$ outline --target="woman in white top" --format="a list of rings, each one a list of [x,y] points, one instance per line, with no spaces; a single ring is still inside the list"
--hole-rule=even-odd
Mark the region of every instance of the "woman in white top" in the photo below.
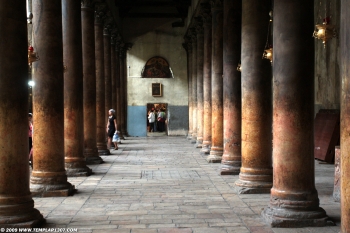
[[[154,108],[152,108],[148,116],[149,123],[150,125],[149,132],[153,132],[152,131],[154,127],[155,117]]]

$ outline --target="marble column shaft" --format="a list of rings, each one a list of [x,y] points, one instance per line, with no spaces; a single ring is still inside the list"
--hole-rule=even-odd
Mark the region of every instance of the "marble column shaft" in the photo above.
[[[82,40],[83,62],[83,82],[84,102],[83,100],[84,108],[84,154],[86,158],[87,164],[98,164],[104,162],[101,158],[98,153],[97,147],[96,124],[96,77],[95,50],[94,20],[94,5],[92,0],[83,0],[81,9],[82,27]]]
[[[65,157],[65,162],[66,174],[69,176],[87,176],[91,174],[91,169],[86,166],[86,160],[84,156],[84,138],[83,93],[83,74],[82,51],[81,15],[81,1],[62,0],[63,47],[63,58],[65,67],[64,76],[64,135]]]
[[[271,82],[272,78],[270,61],[266,59],[262,59],[262,55],[264,51],[269,22],[269,12],[271,9],[271,0],[262,0],[258,1],[250,0],[244,0],[242,4],[242,52],[241,56],[242,72],[242,161],[242,165],[239,176],[239,180],[235,183],[238,193],[269,193],[272,186],[272,86]]]
[[[109,109],[113,109],[112,100],[112,89],[111,70],[111,36],[109,30],[105,28],[104,31],[104,65],[105,85],[105,111],[106,115],[105,120],[107,124],[107,120],[108,116],[107,116]]]
[[[111,108],[112,108],[116,110],[117,109],[116,105],[117,101],[116,93],[117,89],[116,84],[116,73],[117,69],[116,62],[115,41],[115,38],[112,37],[111,40],[110,55],[111,53],[111,93],[112,91]]]
[[[212,20],[210,12],[210,5],[207,7],[209,8],[205,18],[203,16],[204,22],[204,52],[203,75],[203,132],[203,142],[201,152],[203,154],[209,154],[211,145],[212,122],[211,117],[212,119],[211,95],[211,70],[212,48]]]
[[[33,18],[33,40],[35,44],[33,45],[41,59],[34,64],[34,71],[33,80],[35,83],[35,88],[33,88],[33,116],[34,121],[33,148],[33,169],[31,179],[31,193],[35,196],[67,196],[72,194],[75,189],[67,180],[64,158],[64,99],[63,64],[62,19],[62,8],[60,0],[35,0],[33,3],[33,13],[36,17]]]
[[[186,41],[188,48],[187,55],[188,61],[187,65],[188,64],[187,68],[188,70],[188,97],[189,115],[189,129],[187,138],[188,140],[192,140],[193,126],[193,112],[192,85],[192,43],[188,36],[186,39]]]
[[[13,0],[10,5],[8,1],[0,1],[0,25],[1,29],[0,38],[0,43],[2,50],[0,57],[1,62],[0,71],[0,116],[1,120],[0,125],[1,134],[0,139],[0,144],[1,150],[0,157],[1,161],[0,166],[0,223],[1,227],[15,228],[20,227],[25,227],[27,228],[36,227],[45,220],[38,210],[34,208],[34,203],[29,188],[28,143],[28,121],[26,120],[28,116],[28,72],[27,39],[26,2],[21,0]]]
[[[211,87],[212,121],[212,143],[211,147],[210,154],[207,159],[208,162],[218,163],[221,162],[222,157],[223,153],[223,76],[223,11],[222,0],[216,0],[212,2],[212,68],[211,83]]]
[[[204,52],[204,35],[202,21],[201,23],[197,25],[196,29],[197,37],[197,134],[196,145],[197,149],[202,147],[203,139],[203,126],[204,122],[203,117],[204,112],[203,99],[203,74]]]
[[[95,17],[95,21],[94,25],[95,31],[95,51],[96,73],[96,123],[97,143],[98,153],[101,155],[109,155],[110,153],[107,147],[106,140],[107,136],[106,129],[107,120],[108,116],[108,112],[106,112],[105,103],[105,55],[103,29],[103,24],[102,13],[96,10]]]
[[[238,175],[241,167],[241,73],[236,69],[241,57],[241,33],[242,1],[240,0],[235,1],[229,0],[224,0],[224,27],[225,29],[223,33],[223,70],[224,68],[223,85],[224,121],[224,151],[221,163],[221,175]]]
[[[281,0],[274,1],[273,24],[273,141],[273,186],[271,190],[270,206],[262,212],[263,218],[273,227],[295,227],[324,226],[328,223],[325,211],[319,207],[318,193],[315,187],[314,146],[314,40],[308,32],[313,31],[313,23],[314,17],[312,13],[314,8],[314,2],[301,0]]]
[[[192,96],[192,132],[191,143],[196,143],[197,137],[197,37],[195,29],[193,27],[191,35],[192,41],[192,66],[191,73],[192,81],[191,85],[192,89],[191,88]]]
[[[348,197],[350,197],[350,191],[349,187],[350,181],[350,158],[349,154],[350,150],[350,137],[349,139],[350,131],[350,59],[349,55],[350,47],[349,43],[350,37],[350,2],[345,0],[341,0],[341,16],[340,31],[341,65],[340,71],[342,80],[341,97],[341,157],[341,182],[340,186],[341,192],[341,232],[350,232],[350,201]]]

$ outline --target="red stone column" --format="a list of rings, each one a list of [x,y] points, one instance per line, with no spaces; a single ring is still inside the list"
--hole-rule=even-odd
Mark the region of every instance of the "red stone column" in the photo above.
[[[341,16],[340,33],[341,59],[341,66],[340,70],[342,81],[342,85],[341,92],[342,90],[341,101],[341,161],[341,182],[340,186],[341,192],[341,232],[350,232],[350,201],[348,197],[350,197],[350,155],[349,157],[350,149],[350,137],[349,139],[350,131],[350,61],[349,52],[350,26],[350,1],[341,0]]]
[[[95,57],[94,14],[94,0],[83,0],[81,8],[82,28],[83,74],[83,86],[84,98],[83,102],[84,106],[84,155],[86,158],[87,164],[98,164],[104,162],[99,156],[97,148],[96,131],[96,86]]]
[[[270,206],[261,213],[264,218],[272,227],[294,227],[325,226],[327,222],[327,216],[324,210],[319,207],[319,201],[317,191],[315,187],[314,150],[314,49],[314,40],[308,32],[313,31],[313,14],[314,2],[301,0],[280,0],[274,1],[273,38],[273,153],[273,186],[271,190]]]
[[[120,81],[121,75],[120,77],[121,69],[120,48],[120,40],[119,36],[117,36],[116,47],[116,68],[117,66],[116,75],[117,75],[116,80],[116,102],[117,100],[116,111],[117,125],[119,132],[121,128],[121,79]],[[122,136],[121,133],[120,136]]]
[[[108,112],[106,112],[105,103],[105,65],[104,44],[103,27],[103,23],[105,15],[105,5],[101,4],[96,6],[94,29],[95,31],[95,51],[96,73],[96,120],[97,146],[99,155],[108,155],[111,153],[107,147],[106,137],[107,139],[106,126],[107,122]]]
[[[192,82],[191,86],[192,100],[192,130],[191,143],[195,144],[197,139],[197,37],[195,28],[193,28],[189,30],[191,30],[192,50],[192,66],[191,73],[192,73],[191,77]]]
[[[84,138],[83,93],[83,79],[82,50],[81,15],[81,1],[62,0],[63,30],[63,59],[65,67],[64,76],[64,134],[65,156],[65,162],[66,174],[69,176],[87,176],[91,174],[91,169],[86,166],[86,160],[84,156]]]
[[[204,52],[203,75],[203,133],[203,142],[201,152],[201,154],[205,154],[205,155],[210,153],[211,142],[212,124],[211,119],[212,115],[211,100],[211,69],[212,47],[212,27],[211,8],[210,4],[205,4],[207,5],[202,6],[202,13],[204,32]]]
[[[117,109],[116,105],[117,103],[116,90],[116,73],[117,69],[116,64],[116,49],[115,45],[116,41],[115,34],[112,34],[111,39],[111,45],[110,49],[111,59],[111,87],[112,97],[111,104],[112,108],[116,110]]]
[[[242,72],[242,165],[239,176],[239,180],[235,183],[238,193],[269,193],[272,186],[272,104],[271,64],[268,59],[262,59],[262,55],[265,47],[269,21],[269,12],[271,9],[271,0],[262,0],[258,1],[250,0],[245,0],[242,4],[242,52],[241,56]]]
[[[111,69],[111,39],[110,28],[110,24],[105,25],[105,27],[103,32],[104,44],[104,65],[105,85],[105,111],[106,115],[105,120],[105,126],[107,123],[108,113],[109,109],[113,109],[112,100],[112,90]]]
[[[125,47],[124,49],[125,44],[122,44],[120,50],[120,119],[120,127],[118,126],[121,133],[122,137],[126,136],[126,119],[125,104],[126,100],[125,96],[126,92],[125,87],[126,82],[125,77]]]
[[[211,147],[210,154],[207,159],[208,162],[217,163],[221,162],[222,157],[223,153],[223,76],[223,10],[223,0],[215,0],[211,2],[212,6],[212,68],[211,83],[212,119],[212,143]]]
[[[196,34],[197,32],[197,87],[197,133],[196,146],[197,148],[201,148],[203,143],[203,127],[204,121],[203,116],[204,112],[203,105],[203,74],[204,52],[204,32],[202,20],[197,19]]]
[[[188,73],[187,71],[188,77],[188,97],[189,115],[189,129],[187,137],[188,140],[192,140],[193,128],[193,108],[192,89],[192,43],[191,39],[189,35],[185,36],[185,42],[187,45],[187,58],[188,60],[187,65]]]
[[[0,22],[1,28],[0,41],[0,45],[2,49],[1,57],[0,76],[0,116],[1,120],[0,125],[1,134],[0,139],[0,146],[1,150],[0,157],[1,161],[0,166],[0,223],[1,227],[26,227],[28,228],[37,226],[44,221],[43,217],[38,210],[34,208],[34,202],[31,196],[29,188],[28,144],[28,123],[27,119],[28,113],[28,84],[27,36],[26,7],[25,1],[19,0],[13,0],[10,5],[7,1],[0,1]]]
[[[34,116],[33,159],[34,164],[31,179],[31,189],[32,195],[39,196],[67,196],[72,194],[75,189],[67,180],[64,157],[64,115],[63,66],[62,21],[61,0],[35,0],[33,3],[33,13],[36,17],[33,18],[33,35],[34,47],[41,59],[34,64],[34,71],[33,80],[35,83],[35,88],[33,88],[33,114]]]
[[[224,71],[223,82],[224,120],[224,151],[221,163],[221,175],[235,175],[239,174],[241,163],[241,74],[236,70],[241,57],[241,33],[242,1],[224,0],[224,17],[223,48],[223,67]]]

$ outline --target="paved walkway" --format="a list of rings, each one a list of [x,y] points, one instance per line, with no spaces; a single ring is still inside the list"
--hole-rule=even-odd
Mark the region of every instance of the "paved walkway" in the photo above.
[[[126,138],[118,151],[112,151],[113,155],[102,157],[106,163],[90,166],[95,174],[88,177],[69,178],[70,182],[75,185],[78,191],[74,196],[68,197],[42,198],[35,198],[35,207],[41,211],[48,223],[41,227],[72,228],[77,228],[78,232],[148,233],[211,233],[232,232],[236,233],[257,232],[287,233],[292,232],[339,232],[340,204],[333,201],[332,197],[334,165],[316,163],[316,183],[319,193],[321,205],[332,218],[336,220],[337,226],[318,228],[280,229],[267,227],[260,216],[261,209],[268,206],[269,200],[269,194],[238,195],[234,192],[233,185],[238,176],[219,176],[218,171],[220,164],[208,164],[203,156],[199,155],[199,151],[184,137],[149,137],[147,138]]]

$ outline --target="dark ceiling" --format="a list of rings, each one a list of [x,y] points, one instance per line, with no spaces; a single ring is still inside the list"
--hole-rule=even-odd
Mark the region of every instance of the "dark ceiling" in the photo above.
[[[115,0],[115,4],[119,9],[119,16],[123,19],[127,18],[142,19],[148,18],[157,19],[174,19],[174,22],[172,24],[173,27],[184,27],[184,20],[188,14],[188,9],[191,4],[191,0]]]

